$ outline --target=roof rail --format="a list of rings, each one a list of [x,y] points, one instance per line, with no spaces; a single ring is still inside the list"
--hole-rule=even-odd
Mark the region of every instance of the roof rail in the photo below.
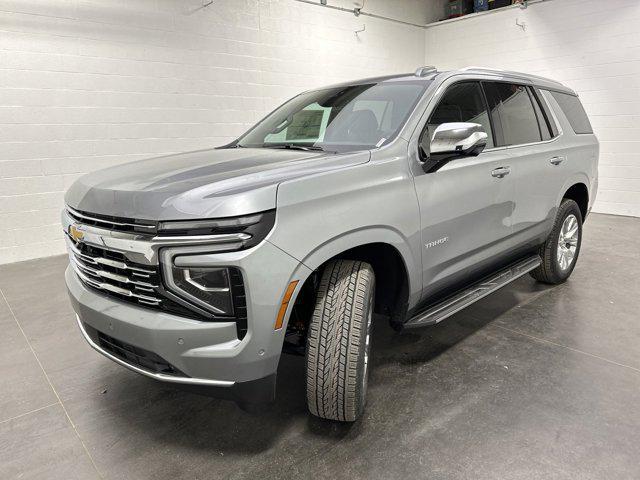
[[[497,69],[485,67],[468,66],[460,69],[462,71],[473,71],[487,73],[503,74],[508,75],[515,76],[523,78],[536,79],[544,81],[563,86],[559,81],[536,75],[520,72]]]
[[[415,72],[414,75],[418,77],[423,77],[429,74],[438,72],[435,66],[421,66],[423,67],[419,67]]]

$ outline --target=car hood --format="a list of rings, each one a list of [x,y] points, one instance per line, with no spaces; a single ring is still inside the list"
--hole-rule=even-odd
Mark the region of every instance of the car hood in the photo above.
[[[148,159],[115,166],[88,174],[77,180],[70,188],[65,197],[66,204],[80,211],[126,218],[154,220],[172,220],[237,216],[275,208],[277,185],[283,181],[367,162],[370,156],[369,151],[346,154],[336,154],[325,152],[273,149],[256,149],[233,148],[203,150]]]

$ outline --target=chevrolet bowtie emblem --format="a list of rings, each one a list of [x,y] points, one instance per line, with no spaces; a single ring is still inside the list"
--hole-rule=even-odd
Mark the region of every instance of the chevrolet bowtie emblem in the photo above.
[[[81,242],[84,237],[84,233],[80,228],[79,226],[74,225],[70,225],[69,228],[69,234],[72,239],[76,242]]]

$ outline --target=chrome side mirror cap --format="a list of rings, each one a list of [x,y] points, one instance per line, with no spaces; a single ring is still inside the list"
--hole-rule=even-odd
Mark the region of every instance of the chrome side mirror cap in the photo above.
[[[485,147],[487,143],[488,136],[481,124],[461,122],[454,123],[444,123],[438,126],[434,132],[430,145],[429,151],[430,155],[440,155],[444,154],[474,156],[479,155]]]

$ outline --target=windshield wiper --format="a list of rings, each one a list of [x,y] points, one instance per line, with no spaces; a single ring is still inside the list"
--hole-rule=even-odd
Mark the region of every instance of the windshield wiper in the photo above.
[[[261,148],[287,149],[309,151],[325,151],[322,147],[311,145],[313,146],[308,146],[293,144],[287,143],[289,144],[263,144]]]

